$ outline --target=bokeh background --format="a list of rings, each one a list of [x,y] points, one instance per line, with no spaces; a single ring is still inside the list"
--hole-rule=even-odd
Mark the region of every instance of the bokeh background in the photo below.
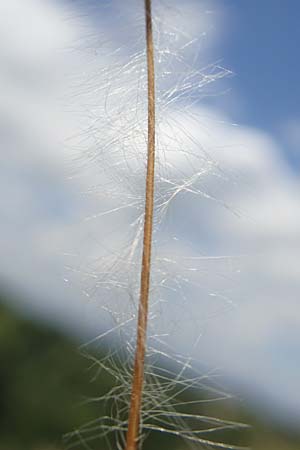
[[[83,158],[87,140],[81,131],[96,119],[88,104],[77,100],[82,74],[96,85],[94,64],[98,57],[97,46],[106,46],[112,52],[122,47],[122,57],[131,51],[125,47],[132,32],[131,25],[138,15],[135,2],[92,1],[11,0],[0,5],[0,54],[2,94],[0,108],[1,175],[0,179],[1,305],[1,396],[0,403],[1,425],[0,449],[64,449],[63,434],[102,414],[101,404],[82,403],[82,399],[96,396],[112,383],[108,378],[94,378],[88,369],[90,364],[78,351],[79,345],[100,332],[105,325],[97,290],[85,292],[85,256],[95,251],[101,243],[97,230],[102,221],[85,220],[98,212],[102,199],[96,169]],[[196,350],[199,360],[222,371],[226,384],[238,399],[227,406],[226,415],[254,424],[252,439],[256,449],[299,449],[300,389],[300,331],[299,296],[300,206],[299,161],[300,125],[298,76],[299,70],[298,53],[300,5],[294,0],[283,2],[274,0],[238,2],[229,0],[170,2],[156,0],[169,10],[169,25],[177,16],[199,39],[200,68],[215,62],[231,71],[230,75],[207,89],[207,93],[194,102],[194,111],[202,120],[201,130],[194,122],[184,124],[220,163],[228,175],[229,183],[214,181],[210,189],[230,206],[229,210],[212,201],[189,202],[184,218],[173,211],[170,219],[173,228],[192,252],[207,257],[230,257],[226,264],[235,268],[226,282],[226,303],[230,297],[230,308],[201,324],[201,346]],[[207,274],[217,269],[207,260]],[[149,439],[149,449],[162,445]],[[116,25],[122,16],[122,33]],[[105,208],[109,209],[110,199],[105,198]],[[106,229],[116,222],[113,216]]]

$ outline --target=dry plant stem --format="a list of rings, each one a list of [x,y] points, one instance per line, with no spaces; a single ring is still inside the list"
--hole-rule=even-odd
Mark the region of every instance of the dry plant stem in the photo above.
[[[148,149],[146,183],[144,227],[143,248],[140,293],[137,330],[137,338],[130,406],[126,446],[125,450],[136,450],[138,443],[140,431],[140,422],[143,388],[145,355],[147,331],[148,307],[151,266],[151,256],[153,221],[154,187],[155,151],[155,88],[154,55],[152,25],[151,4],[151,0],[145,0],[146,37],[147,57],[148,87]]]

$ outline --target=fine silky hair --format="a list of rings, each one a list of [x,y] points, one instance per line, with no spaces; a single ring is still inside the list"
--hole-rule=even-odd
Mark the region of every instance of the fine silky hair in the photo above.
[[[194,35],[198,18],[186,11],[190,8],[200,16],[205,13],[196,2],[172,2],[164,0],[131,0],[125,2],[111,1],[93,3],[97,33],[83,37],[78,49],[84,57],[85,69],[75,76],[73,106],[85,112],[75,144],[78,150],[78,163],[81,170],[93,171],[90,191],[99,199],[98,210],[86,219],[90,227],[88,232],[95,237],[81,266],[83,290],[98,304],[104,319],[100,334],[83,347],[86,351],[99,345],[107,350],[103,359],[90,356],[91,363],[98,368],[98,376],[106,372],[114,381],[113,390],[94,400],[106,404],[107,413],[68,435],[68,445],[98,449],[97,440],[107,437],[107,448],[122,450],[141,450],[150,433],[165,433],[179,440],[181,448],[207,449],[212,448],[241,449],[246,448],[219,440],[220,431],[243,428],[247,425],[202,413],[203,405],[228,399],[230,395],[221,389],[215,372],[203,368],[197,358],[197,348],[201,342],[202,321],[220,311],[220,304],[231,303],[215,284],[218,277],[222,278],[227,259],[211,257],[190,246],[187,220],[191,202],[199,204],[199,213],[205,214],[205,204],[210,201],[227,208],[226,200],[217,197],[210,189],[212,178],[225,182],[227,176],[201,140],[198,131],[203,125],[199,103],[212,83],[224,77],[228,71],[218,65],[201,61],[202,35]],[[181,400],[185,393],[190,400]]]

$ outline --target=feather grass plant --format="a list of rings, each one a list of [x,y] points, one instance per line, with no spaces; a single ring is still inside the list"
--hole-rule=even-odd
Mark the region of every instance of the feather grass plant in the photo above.
[[[202,413],[202,406],[230,398],[218,385],[218,373],[201,371],[192,355],[181,355],[175,344],[180,342],[180,331],[187,334],[194,351],[199,340],[198,323],[193,323],[203,310],[196,311],[195,302],[188,306],[195,290],[212,315],[217,312],[211,308],[211,299],[226,301],[226,296],[213,288],[213,279],[203,264],[208,260],[194,253],[184,256],[186,246],[169,231],[165,220],[179,203],[183,216],[189,196],[226,205],[205,188],[205,181],[213,177],[218,180],[225,179],[222,171],[193,134],[194,129],[200,126],[201,119],[194,105],[203,94],[203,88],[227,73],[222,67],[209,64],[199,70],[195,63],[198,53],[197,40],[191,39],[187,30],[180,32],[177,21],[173,22],[171,12],[177,8],[157,2],[157,12],[153,16],[151,0],[131,0],[118,6],[123,10],[126,33],[133,33],[132,43],[133,53],[131,57],[118,44],[118,38],[113,45],[103,37],[102,42],[107,51],[102,63],[97,54],[88,62],[87,77],[81,85],[84,89],[81,109],[89,113],[77,142],[80,151],[95,170],[95,182],[90,185],[89,193],[97,196],[103,209],[92,216],[90,233],[109,237],[93,246],[88,252],[92,255],[82,270],[87,284],[85,291],[90,298],[100,297],[103,311],[111,325],[83,347],[98,344],[107,346],[107,354],[102,360],[88,354],[98,376],[103,371],[115,380],[113,389],[103,396],[92,400],[107,405],[107,413],[87,424],[69,436],[70,447],[80,445],[90,448],[91,443],[101,438],[107,439],[107,447],[122,450],[141,450],[145,439],[151,433],[166,433],[193,450],[214,448],[243,449],[238,445],[229,445],[218,438],[222,432],[248,426]],[[99,44],[89,38],[89,46],[99,51]],[[173,341],[168,337],[174,331],[179,336]],[[118,25],[118,34],[122,40],[122,31]],[[77,94],[75,101],[78,109],[79,98]],[[190,49],[197,46],[194,56]],[[116,231],[121,223],[122,233]],[[130,8],[131,16],[125,16]]]

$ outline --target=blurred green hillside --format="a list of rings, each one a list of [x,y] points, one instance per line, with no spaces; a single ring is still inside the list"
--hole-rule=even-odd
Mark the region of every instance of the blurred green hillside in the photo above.
[[[65,448],[62,438],[64,434],[104,414],[103,404],[96,402],[82,402],[86,398],[95,398],[106,392],[112,385],[112,380],[108,374],[104,374],[92,381],[92,374],[89,370],[89,361],[79,354],[76,343],[55,331],[42,325],[21,317],[12,310],[3,306],[4,302],[0,300],[0,436],[0,450],[61,450]],[[300,438],[277,430],[260,422],[252,411],[245,410],[245,404],[242,411],[237,405],[230,404],[228,411],[222,405],[222,416],[250,422],[254,427],[251,435],[254,450],[300,450]],[[184,449],[176,441],[157,433],[146,444],[144,450],[157,450],[161,448],[176,450]],[[106,450],[108,443],[96,441],[93,448]],[[84,448],[83,444],[75,448]],[[6,298],[5,305],[9,304]]]

